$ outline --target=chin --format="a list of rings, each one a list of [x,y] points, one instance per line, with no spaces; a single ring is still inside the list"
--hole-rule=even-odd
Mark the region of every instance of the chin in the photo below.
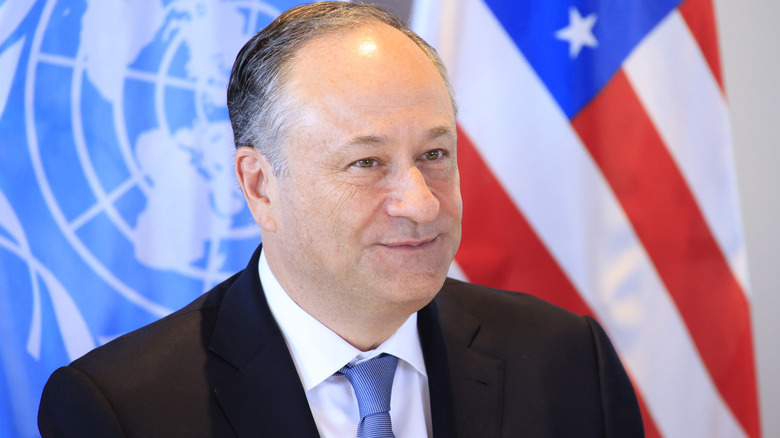
[[[393,297],[400,302],[405,302],[416,306],[423,307],[429,303],[436,295],[440,290],[446,278],[446,271],[442,272],[439,271],[434,273],[422,273],[398,276],[386,283],[392,287],[385,292],[389,295]]]

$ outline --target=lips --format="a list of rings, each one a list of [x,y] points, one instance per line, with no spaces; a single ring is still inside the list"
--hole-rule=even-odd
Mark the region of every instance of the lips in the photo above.
[[[427,244],[433,243],[438,237],[438,235],[430,238],[410,240],[399,241],[388,243],[382,243],[382,245],[387,247],[394,248],[414,248],[423,246]]]

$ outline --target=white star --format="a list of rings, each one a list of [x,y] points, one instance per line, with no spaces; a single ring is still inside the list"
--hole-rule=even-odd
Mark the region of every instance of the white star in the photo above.
[[[569,41],[569,54],[572,59],[577,58],[580,52],[584,46],[595,48],[598,46],[598,42],[594,36],[592,30],[598,17],[593,13],[583,18],[575,7],[570,7],[569,12],[569,25],[565,28],[558,30],[555,35],[557,39]]]

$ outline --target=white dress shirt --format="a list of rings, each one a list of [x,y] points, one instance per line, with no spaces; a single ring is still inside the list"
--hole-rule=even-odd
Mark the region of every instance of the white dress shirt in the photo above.
[[[302,383],[320,436],[326,438],[355,437],[360,419],[357,401],[353,388],[347,379],[334,377],[334,373],[348,363],[356,363],[370,359],[383,353],[391,354],[399,358],[392,390],[390,414],[394,433],[397,438],[411,438],[432,436],[428,380],[417,329],[417,314],[412,314],[402,326],[388,339],[374,350],[362,352],[347,342],[297,305],[287,294],[271,271],[263,251],[259,261],[259,272],[262,285],[271,311],[282,332]]]

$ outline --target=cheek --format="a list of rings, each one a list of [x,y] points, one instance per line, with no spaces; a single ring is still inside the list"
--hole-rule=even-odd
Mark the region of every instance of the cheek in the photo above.
[[[329,189],[322,197],[320,206],[327,216],[336,222],[354,212],[361,203],[362,194],[359,187],[349,184],[340,182],[335,184],[330,185]]]
[[[322,203],[317,201],[318,195],[311,190],[306,190],[305,186],[311,186],[296,179],[288,178],[280,187],[280,214],[284,218],[279,229],[283,231],[285,240],[291,245],[294,241],[298,245],[307,245],[316,235],[321,233],[322,220],[321,215],[316,206]]]
[[[317,199],[306,206],[313,218],[319,222],[323,232],[328,232],[332,236],[341,238],[343,243],[347,242],[351,236],[360,239],[367,229],[375,226],[381,220],[377,219],[381,213],[383,200],[386,195],[386,191],[378,188],[339,182],[320,186],[321,192]]]
[[[455,177],[450,176],[429,182],[429,187],[440,203],[442,212],[447,214],[455,218],[459,221],[462,215],[462,199],[460,189],[459,180],[456,173]]]

